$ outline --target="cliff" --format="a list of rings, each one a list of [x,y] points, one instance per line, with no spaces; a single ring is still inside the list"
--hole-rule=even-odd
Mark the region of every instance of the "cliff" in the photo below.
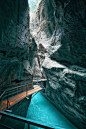
[[[20,83],[24,84],[28,82],[32,82],[33,73],[34,65],[34,59],[36,55],[36,45],[34,39],[30,33],[29,24],[29,8],[27,0],[21,0],[23,1],[17,0],[12,0],[14,1],[8,0],[1,0],[0,3],[0,92],[7,88],[9,83],[11,86],[12,84],[15,85],[16,83]]]
[[[38,57],[40,67],[44,67],[43,68],[46,74],[47,79],[46,90],[46,95],[63,114],[74,124],[79,128],[81,129],[85,129],[86,125],[86,4],[85,0],[73,0],[75,1],[69,0],[43,0],[39,5],[39,7],[33,16],[30,24],[31,32],[33,35],[35,39],[37,45]]]

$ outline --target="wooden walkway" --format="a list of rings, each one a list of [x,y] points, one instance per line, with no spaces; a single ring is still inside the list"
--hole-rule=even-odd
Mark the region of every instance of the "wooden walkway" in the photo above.
[[[43,89],[42,87],[41,89],[41,87],[37,85],[33,85],[33,87],[26,92],[26,91],[14,96],[10,98],[9,99],[9,108],[23,99],[27,96],[34,94],[34,93],[39,91]],[[0,105],[0,111],[3,111],[7,109],[7,100],[5,100],[1,102]]]

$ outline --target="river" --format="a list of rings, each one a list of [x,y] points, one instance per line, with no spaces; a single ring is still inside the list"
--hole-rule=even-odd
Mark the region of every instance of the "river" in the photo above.
[[[28,108],[27,115],[26,117],[33,120],[41,121],[41,122],[49,124],[53,126],[57,126],[57,128],[55,129],[77,129],[67,118],[56,109],[56,107],[51,104],[40,92],[39,93],[35,95],[32,99],[29,107]],[[30,129],[43,129],[32,125],[30,125]],[[23,129],[28,129],[27,124],[25,124],[25,128]]]

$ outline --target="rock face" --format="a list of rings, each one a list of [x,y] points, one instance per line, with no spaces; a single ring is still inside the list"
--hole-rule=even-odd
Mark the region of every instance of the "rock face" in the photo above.
[[[37,45],[38,53],[39,63],[43,68],[46,74],[47,80],[46,96],[50,99],[65,116],[80,129],[85,129],[86,127],[86,4],[85,0],[73,0],[75,1],[69,0],[43,0],[40,4],[38,9],[37,12],[35,12],[31,22],[31,31],[35,39]]]
[[[32,78],[34,63],[34,58],[36,54],[36,46],[35,42],[30,33],[29,28],[29,9],[27,0],[12,0],[14,1],[8,0],[1,0],[0,3],[0,91],[4,89],[2,88],[7,86],[7,84],[22,83],[32,82]]]
[[[41,76],[41,72],[39,66],[37,57],[36,56],[35,61],[34,69],[33,76],[36,77],[41,78],[42,74]]]
[[[46,91],[46,95],[53,104],[55,104],[58,109],[73,123],[79,128],[81,129],[85,129],[86,125],[86,69],[83,68],[78,66],[72,66],[69,68],[62,65],[58,63],[47,58],[44,62],[43,65],[48,81],[47,80]],[[78,124],[79,122],[79,126]]]

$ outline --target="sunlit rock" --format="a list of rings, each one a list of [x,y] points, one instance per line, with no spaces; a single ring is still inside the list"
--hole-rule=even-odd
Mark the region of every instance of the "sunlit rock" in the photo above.
[[[46,64],[44,61],[43,67],[46,74],[47,80],[46,91],[46,95],[53,104],[55,104],[60,111],[70,120],[77,126],[79,121],[79,127],[84,129],[85,128],[86,112],[86,85],[85,87],[86,81],[86,70],[81,67],[75,66],[74,65],[72,70],[72,68],[70,69],[64,66],[64,67],[55,62],[54,64],[53,62],[50,64],[49,60],[46,60]],[[77,71],[76,69],[77,67]]]
[[[37,46],[38,51],[38,55],[40,67],[42,66],[46,74],[47,80],[47,82],[46,95],[67,118],[79,128],[81,129],[85,129],[86,123],[86,93],[86,40],[86,4],[85,0],[74,1],[72,0],[43,0],[39,5],[39,6],[37,10],[33,15],[30,28],[31,28],[31,32],[33,35],[35,39]],[[40,48],[41,45],[41,50]]]
[[[41,78],[42,74],[41,76],[41,71],[38,63],[38,59],[36,58],[35,57],[35,62],[33,74],[34,77],[38,77]]]

